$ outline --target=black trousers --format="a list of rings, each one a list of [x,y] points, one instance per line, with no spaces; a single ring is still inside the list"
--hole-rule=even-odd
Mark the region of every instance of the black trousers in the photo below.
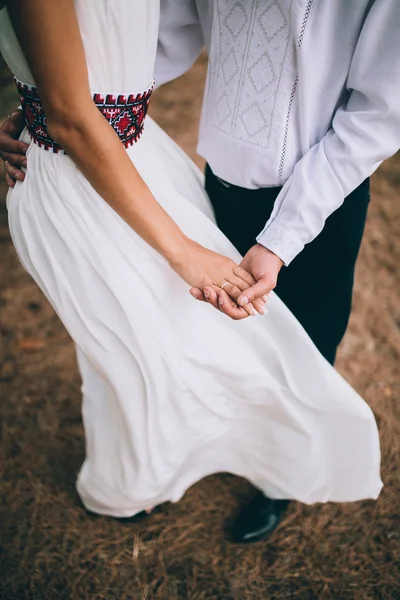
[[[327,220],[323,230],[287,267],[283,267],[278,277],[278,283],[275,291],[302,325],[320,351],[330,363],[334,363],[337,348],[345,332],[350,315],[355,265],[362,239],[369,201],[369,180],[365,180]],[[206,190],[211,200],[218,225],[243,256],[254,243],[255,239],[269,218],[276,198],[282,188],[265,188],[250,190],[232,185],[226,186],[215,176],[207,164],[206,171]]]

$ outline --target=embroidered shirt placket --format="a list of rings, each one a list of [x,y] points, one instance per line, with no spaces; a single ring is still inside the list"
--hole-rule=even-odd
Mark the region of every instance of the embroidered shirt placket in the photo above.
[[[278,173],[278,178],[280,182],[282,181],[284,165],[286,156],[287,143],[291,111],[294,99],[296,94],[299,78],[299,73],[296,73],[295,79],[289,101],[287,115],[285,125],[284,136],[282,146],[282,150]],[[298,51],[300,51],[311,10],[314,0],[308,0],[303,19],[297,44]]]

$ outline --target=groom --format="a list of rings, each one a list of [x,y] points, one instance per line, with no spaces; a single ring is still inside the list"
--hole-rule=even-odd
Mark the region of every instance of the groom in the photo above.
[[[244,256],[242,265],[258,282],[243,293],[237,302],[243,304],[274,289],[301,323],[326,359],[333,364],[337,347],[345,331],[350,313],[354,268],[363,232],[369,199],[369,175],[400,147],[400,10],[399,0],[359,0],[355,2],[331,0],[161,0],[161,20],[156,75],[159,85],[176,77],[189,69],[205,44],[210,58],[200,127],[198,151],[206,160],[206,189],[213,205],[218,225]],[[239,516],[234,527],[234,539],[239,542],[253,542],[264,538],[277,526],[288,504],[287,500],[271,500],[259,493]],[[19,169],[26,157],[17,155],[25,145],[14,140],[20,131],[19,116],[5,122],[0,133],[0,156],[6,161],[8,185],[24,177]],[[194,296],[225,312],[212,289],[192,290]]]

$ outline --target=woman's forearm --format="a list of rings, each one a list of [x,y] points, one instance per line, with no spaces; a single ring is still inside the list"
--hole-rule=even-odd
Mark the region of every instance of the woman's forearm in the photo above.
[[[134,166],[116,134],[95,106],[88,103],[87,107],[82,109],[78,118],[58,115],[54,110],[48,120],[48,127],[51,137],[61,145],[101,196],[139,235],[170,262],[175,262],[185,251],[187,238],[156,200]]]
[[[137,233],[170,261],[174,261],[187,240],[179,228],[157,202],[131,162],[117,135],[97,109],[91,95],[85,53],[73,0],[8,0],[7,5],[17,36],[26,55],[42,99],[50,135],[64,148],[96,190]]]

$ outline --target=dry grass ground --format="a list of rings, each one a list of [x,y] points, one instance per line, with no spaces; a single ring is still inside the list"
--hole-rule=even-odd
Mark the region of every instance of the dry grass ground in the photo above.
[[[233,547],[227,540],[226,530],[234,513],[251,491],[246,482],[225,474],[208,478],[191,488],[179,504],[165,506],[161,512],[140,525],[124,525],[105,518],[90,518],[80,506],[73,483],[85,452],[80,410],[80,385],[71,342],[49,305],[17,261],[8,233],[4,181],[0,185],[1,370],[0,559],[0,593],[2,600],[234,600],[292,600],[363,600],[400,598],[400,456],[400,299],[400,158],[389,160],[373,178],[373,197],[356,277],[353,316],[336,366],[373,407],[379,423],[382,443],[384,491],[377,503],[305,507],[294,504],[282,526],[270,540],[252,547]],[[152,113],[193,157],[205,64],[201,62],[183,79],[171,84],[155,95]]]

